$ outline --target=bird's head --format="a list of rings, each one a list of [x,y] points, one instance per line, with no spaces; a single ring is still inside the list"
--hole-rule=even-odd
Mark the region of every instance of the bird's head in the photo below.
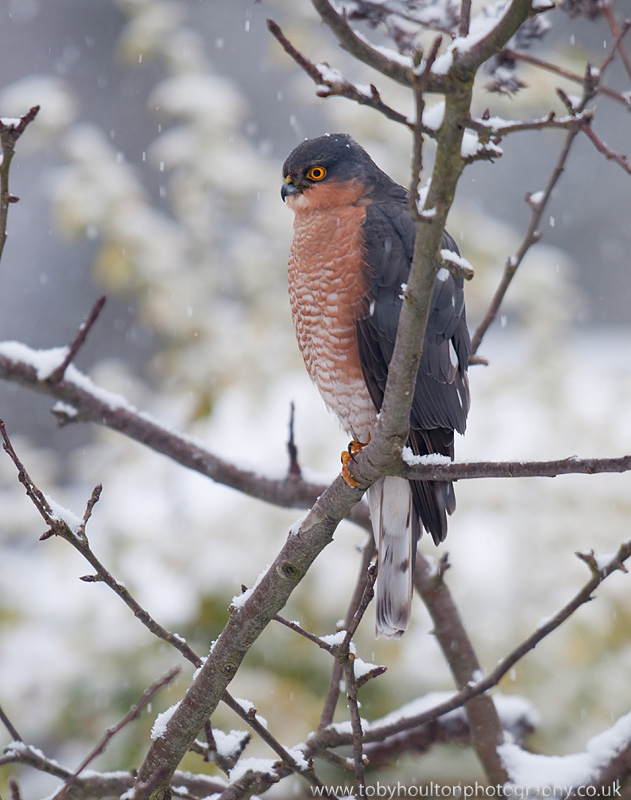
[[[380,171],[365,150],[347,134],[328,134],[317,138],[305,140],[290,153],[283,166],[283,184],[281,190],[281,196],[294,211],[307,208],[323,208],[357,202],[375,180]]]

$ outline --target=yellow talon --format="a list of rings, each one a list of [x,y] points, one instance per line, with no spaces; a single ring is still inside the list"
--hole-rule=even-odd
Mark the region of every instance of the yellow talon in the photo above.
[[[342,470],[341,473],[343,478],[348,485],[353,488],[358,488],[361,484],[355,480],[350,471],[350,463],[355,460],[355,456],[370,442],[370,433],[365,443],[358,440],[352,440],[349,444],[347,450],[341,453]]]

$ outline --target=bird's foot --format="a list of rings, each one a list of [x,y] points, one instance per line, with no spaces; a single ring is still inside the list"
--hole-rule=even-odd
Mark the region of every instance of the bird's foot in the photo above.
[[[355,456],[365,447],[367,446],[371,438],[369,433],[366,443],[358,440],[352,440],[349,444],[347,450],[341,453],[342,470],[341,473],[343,478],[348,485],[353,488],[357,488],[361,485],[352,475],[350,469],[350,464],[355,460]]]

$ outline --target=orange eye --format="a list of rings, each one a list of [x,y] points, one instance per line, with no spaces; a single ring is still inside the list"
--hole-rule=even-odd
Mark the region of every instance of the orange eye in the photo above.
[[[310,168],[306,174],[306,177],[310,180],[315,181],[319,181],[323,179],[326,175],[326,169],[321,166],[315,166]]]

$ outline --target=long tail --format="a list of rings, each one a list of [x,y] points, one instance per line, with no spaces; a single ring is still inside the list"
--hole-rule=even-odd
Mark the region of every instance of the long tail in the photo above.
[[[418,515],[414,512],[412,494],[409,483],[405,480],[389,476],[381,479],[367,490],[367,496],[378,553],[378,559],[376,635],[399,638],[407,628],[410,620],[415,556],[419,532]]]

